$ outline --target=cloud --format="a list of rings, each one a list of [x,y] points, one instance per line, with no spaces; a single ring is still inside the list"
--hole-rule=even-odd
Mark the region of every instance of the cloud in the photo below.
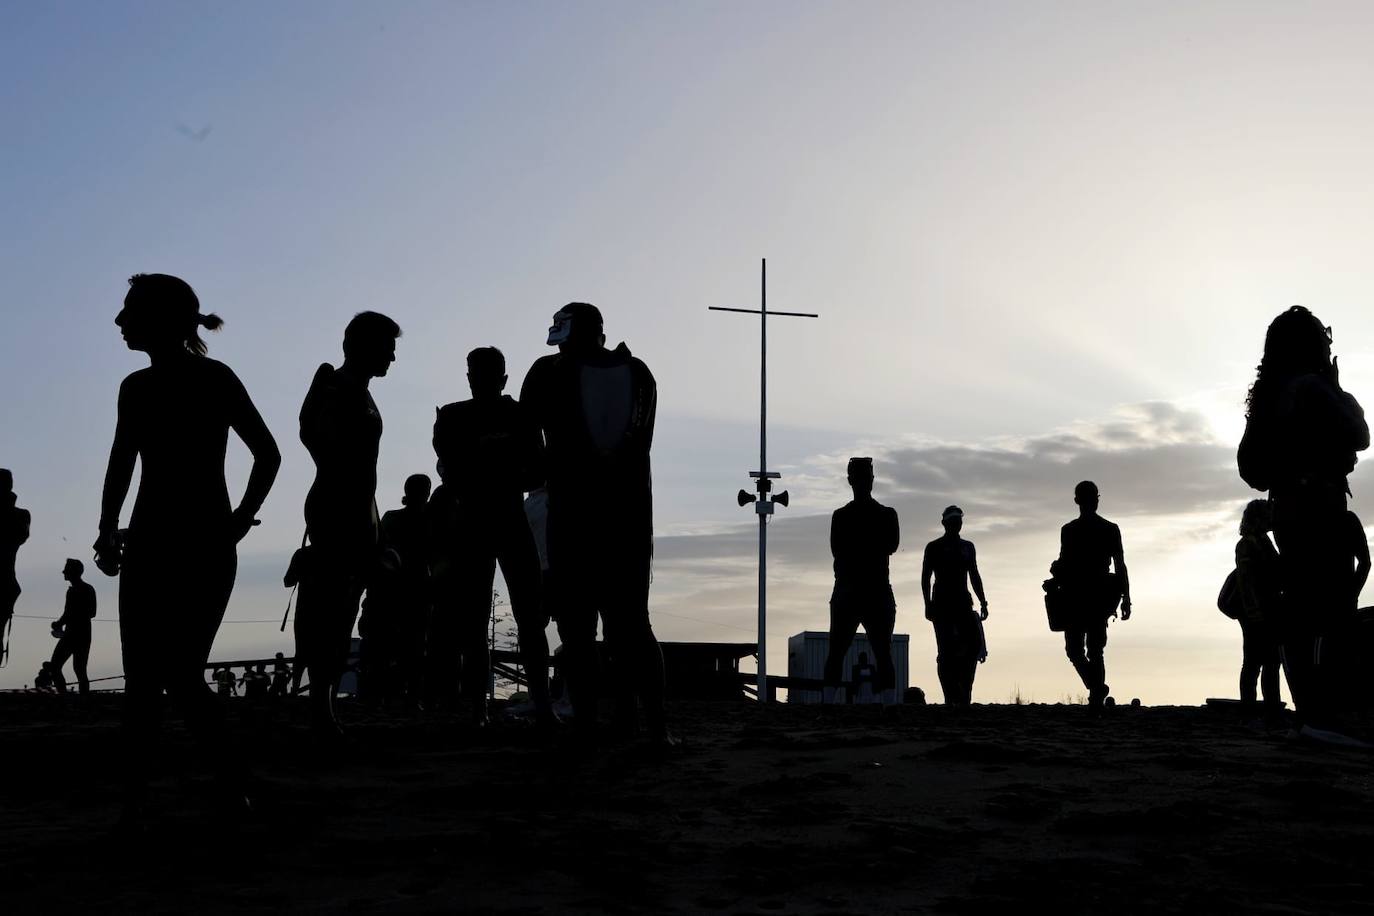
[[[931,441],[912,436],[855,443],[852,449],[817,455],[784,472],[794,498],[791,510],[780,510],[769,529],[769,670],[786,668],[786,636],[805,630],[825,630],[830,586],[829,511],[851,498],[843,474],[849,454],[869,454],[875,458],[878,498],[899,511],[903,548],[892,560],[892,576],[898,604],[898,631],[912,634],[909,659],[912,683],[934,687],[933,642],[920,612],[919,575],[923,544],[939,535],[941,508],[955,502],[967,512],[966,533],[977,545],[994,612],[988,633],[994,661],[981,669],[975,697],[1001,701],[1017,689],[1054,699],[1079,687],[1063,655],[1062,639],[1046,630],[1040,584],[1057,552],[1059,527],[1076,514],[1071,492],[1078,481],[1092,478],[1102,490],[1102,513],[1122,525],[1138,618],[1114,631],[1111,669],[1123,688],[1152,701],[1191,702],[1227,689],[1234,679],[1231,655],[1239,652],[1238,636],[1212,605],[1217,588],[1229,569],[1235,526],[1242,503],[1254,495],[1236,475],[1234,445],[1217,437],[1203,412],[1177,404],[1151,402],[1123,407],[1104,417],[1033,436],[968,443]],[[757,525],[746,523],[708,532],[659,537],[653,603],[656,629],[670,639],[749,639],[740,628],[754,624]],[[1158,678],[1162,664],[1174,671],[1166,681]]]
[[[1095,480],[1103,493],[1103,514],[1113,518],[1210,515],[1250,495],[1236,474],[1233,447],[1216,439],[1202,414],[1163,401],[1126,406],[1101,421],[1080,423],[1038,436],[974,444],[933,442],[910,439],[864,444],[859,450],[874,455],[879,499],[899,510],[910,548],[911,533],[928,530],[935,537],[942,507],[957,502],[984,537],[1001,537],[1057,527],[1075,514],[1071,490],[1080,479]],[[665,574],[727,574],[743,563],[751,569],[756,527],[747,524],[707,534],[659,538],[657,555]],[[778,515],[770,530],[770,541],[785,560],[806,565],[829,564],[827,515]],[[843,475],[847,453],[813,457],[787,476],[799,496],[793,506],[838,506],[849,498]]]

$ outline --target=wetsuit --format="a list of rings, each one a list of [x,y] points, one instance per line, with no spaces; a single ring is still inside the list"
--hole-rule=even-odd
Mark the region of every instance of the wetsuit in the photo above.
[[[7,506],[0,507],[0,661],[7,652],[7,642],[9,629],[17,601],[22,591],[17,580],[16,570],[18,549],[27,541],[30,531],[31,519],[29,511],[15,507],[12,502]],[[11,501],[15,498],[11,492],[8,497]]]
[[[533,700],[546,706],[548,694],[548,646],[545,630],[550,620],[543,600],[539,554],[524,507],[524,493],[544,485],[544,449],[540,432],[529,412],[511,397],[505,395],[450,403],[437,411],[433,440],[445,492],[455,505],[451,525],[442,538],[446,561],[436,582],[435,626],[443,632],[448,657],[440,664],[460,669],[464,695],[477,698],[485,691],[490,667],[488,635],[495,570],[499,563],[506,584],[507,598],[518,628],[519,642]]]
[[[930,542],[924,550],[923,576],[934,575],[929,613],[937,642],[937,671],[947,705],[969,705],[971,694],[978,664],[985,656],[981,622],[973,608],[973,600],[967,585],[970,571],[976,568],[976,551],[972,543],[957,536],[947,535]]]
[[[419,701],[422,691],[426,644],[430,623],[431,605],[429,517],[426,505],[420,504],[389,511],[380,519],[382,545],[394,551],[400,559],[400,569],[390,578],[384,595],[377,595],[376,636],[382,643],[381,671],[383,698]],[[377,587],[369,588],[368,601],[372,603]]]
[[[202,738],[207,759],[218,768],[226,741],[222,709],[205,683],[204,669],[233,589],[237,568],[237,551],[224,468],[229,430],[266,429],[243,385],[228,366],[206,357],[187,355],[134,372],[124,380],[119,396],[119,419],[102,501],[101,532],[115,532],[126,490],[118,484],[133,467],[115,467],[114,456],[132,448],[142,469],[124,544],[118,600],[127,725],[135,741],[131,777],[141,781],[151,770],[163,688],[183,707],[188,727]]]
[[[1277,624],[1281,611],[1280,558],[1269,538],[1262,534],[1246,534],[1237,543],[1235,552],[1240,609],[1239,621],[1243,636],[1243,659],[1240,677],[1240,696],[1243,703],[1252,707],[1256,700],[1258,681],[1266,709],[1276,713],[1280,702],[1280,663]]]
[[[562,353],[539,358],[526,376],[520,398],[543,433],[547,452],[547,551],[552,589],[548,599],[562,642],[563,666],[579,723],[594,722],[599,663],[595,643],[599,613],[612,663],[633,682],[653,730],[663,730],[663,660],[649,620],[648,604],[653,548],[653,514],[650,455],[656,415],[657,387],[651,371],[621,343],[615,350],[598,349],[588,354]]]
[[[362,593],[377,564],[379,521],[375,499],[377,462],[383,420],[365,384],[326,363],[317,370],[300,411],[300,437],[316,465],[316,475],[305,502],[305,520],[312,551],[310,566],[301,577],[295,623],[298,657],[311,671],[314,690],[336,682],[345,671]]]
[[[1324,374],[1312,372],[1289,381],[1267,409],[1251,415],[1238,454],[1242,478],[1258,489],[1268,489],[1273,504],[1274,538],[1279,554],[1283,598],[1277,623],[1289,688],[1300,717],[1308,722],[1328,718],[1337,678],[1331,671],[1330,637],[1348,623],[1354,597],[1350,594],[1351,556],[1346,501],[1349,490],[1347,479],[1356,462],[1356,453],[1370,446],[1369,430],[1359,403]]]
[[[81,695],[88,694],[90,690],[87,668],[92,638],[91,622],[97,612],[97,603],[95,589],[86,582],[79,580],[70,584],[66,595],[64,612],[59,621],[63,634],[54,650],[51,662],[59,692],[65,692],[66,684],[61,672],[66,660],[71,659]]]
[[[897,512],[869,497],[853,500],[833,513],[830,536],[834,565],[835,583],[830,602],[830,625],[828,653],[824,669],[826,683],[839,687],[844,661],[859,626],[863,626],[873,652],[873,661],[877,669],[875,691],[880,692],[895,688],[896,678],[891,648],[896,612],[895,600],[889,578],[889,558],[898,548],[900,539]]]
[[[1088,690],[1090,699],[1100,700],[1106,692],[1104,651],[1107,641],[1107,625],[1122,595],[1121,576],[1110,572],[1114,557],[1123,553],[1120,527],[1095,514],[1073,520],[1061,527],[1061,552],[1053,570],[1054,577],[1063,581],[1074,610],[1074,623],[1064,631],[1066,654]]]

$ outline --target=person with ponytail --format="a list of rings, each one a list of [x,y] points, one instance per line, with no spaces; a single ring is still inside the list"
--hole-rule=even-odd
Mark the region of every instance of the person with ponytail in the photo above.
[[[229,367],[208,357],[199,330],[217,330],[223,323],[217,315],[201,313],[197,295],[185,281],[165,274],[138,274],[129,279],[129,290],[115,321],[129,349],[147,353],[151,365],[128,376],[119,389],[116,428],[105,479],[98,538],[94,546],[97,566],[108,575],[120,575],[119,618],[125,681],[125,727],[130,798],[125,817],[138,816],[158,729],[160,699],[164,689],[177,703],[210,760],[220,767],[234,758],[225,735],[222,710],[206,684],[203,671],[232,592],[237,568],[236,544],[249,532],[280,468],[278,445],[239,379]],[[234,430],[252,454],[253,464],[242,499],[232,507],[224,474],[228,431]],[[119,523],[137,461],[141,468],[139,485],[126,530]],[[246,804],[233,772],[216,772],[234,807]]]
[[[1275,318],[1267,330],[1262,360],[1247,399],[1246,428],[1238,452],[1239,475],[1255,489],[1268,491],[1273,504],[1273,530],[1279,554],[1281,600],[1276,621],[1283,665],[1299,719],[1299,732],[1319,740],[1339,740],[1330,727],[1339,702],[1332,688],[1339,681],[1333,670],[1351,619],[1348,582],[1351,560],[1345,539],[1349,473],[1355,468],[1357,453],[1370,447],[1369,429],[1359,402],[1341,388],[1337,360],[1331,356],[1332,331],[1303,306],[1293,306]]]

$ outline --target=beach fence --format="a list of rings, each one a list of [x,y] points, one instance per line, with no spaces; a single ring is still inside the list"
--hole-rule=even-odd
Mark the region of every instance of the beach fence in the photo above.
[[[825,663],[829,650],[829,633],[816,631],[805,631],[788,638],[788,680],[803,681],[818,681],[823,677]],[[852,700],[856,703],[901,703],[909,681],[909,635],[895,633],[892,639],[892,651],[896,677],[896,689],[876,693],[865,683]],[[861,653],[867,656],[869,666],[874,667],[875,653],[865,634],[857,634],[845,658],[842,668],[842,678],[848,685]],[[789,687],[787,701],[791,703],[819,704],[823,702],[823,692],[817,688]]]

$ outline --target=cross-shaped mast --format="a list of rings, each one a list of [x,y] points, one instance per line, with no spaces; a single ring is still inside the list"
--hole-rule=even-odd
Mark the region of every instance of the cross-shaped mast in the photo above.
[[[774,503],[787,507],[788,495],[785,490],[770,498],[771,481],[780,479],[780,473],[767,471],[767,318],[771,315],[788,317],[819,318],[819,314],[768,310],[766,303],[766,258],[761,260],[761,306],[758,310],[723,307],[707,307],[711,310],[760,315],[761,338],[760,383],[760,458],[758,470],[749,472],[749,476],[755,480],[756,497],[741,489],[736,497],[741,507],[753,503],[759,524],[757,687],[757,699],[762,703],[768,700],[766,665],[766,597],[767,519],[774,513]]]

